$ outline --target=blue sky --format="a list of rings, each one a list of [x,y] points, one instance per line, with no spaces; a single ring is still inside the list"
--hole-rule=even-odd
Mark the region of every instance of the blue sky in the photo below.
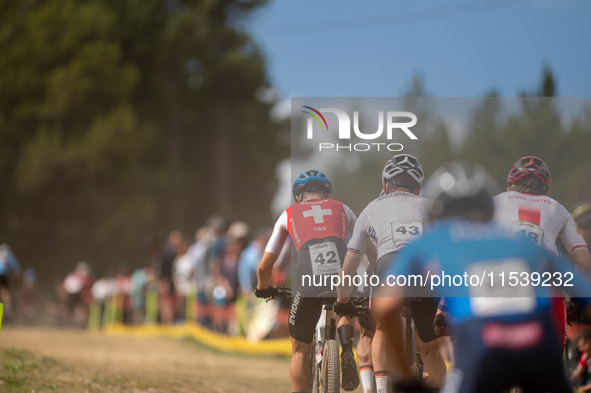
[[[544,64],[549,65],[557,78],[559,96],[591,96],[591,1],[557,0],[427,0],[398,1],[378,0],[359,1],[331,0],[274,0],[249,20],[247,27],[267,57],[269,74],[272,84],[283,99],[293,96],[398,96],[404,93],[416,73],[423,73],[427,92],[431,95],[441,97],[468,97],[481,96],[494,88],[503,96],[516,96],[523,90],[537,88]]]

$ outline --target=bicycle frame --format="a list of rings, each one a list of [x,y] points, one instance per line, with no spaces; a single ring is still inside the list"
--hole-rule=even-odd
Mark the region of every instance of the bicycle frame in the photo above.
[[[423,363],[420,355],[416,350],[416,331],[415,324],[410,305],[415,300],[407,300],[403,309],[402,314],[404,329],[403,328],[404,339],[403,337],[405,357],[408,365],[412,367],[414,365],[417,369],[417,376],[419,380],[422,380],[423,370]]]
[[[336,340],[336,321],[332,314],[333,308],[333,304],[324,304],[322,312],[316,327],[316,332],[313,343],[312,366],[316,365],[319,367],[311,367],[310,380],[310,389],[312,389],[315,377],[318,384],[320,380],[320,375],[313,375],[314,371],[320,372],[323,358],[322,357],[324,346],[326,340]]]

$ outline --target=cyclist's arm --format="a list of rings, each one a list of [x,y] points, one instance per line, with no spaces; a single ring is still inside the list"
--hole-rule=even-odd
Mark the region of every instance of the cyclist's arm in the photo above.
[[[351,277],[356,273],[362,257],[367,245],[369,237],[365,228],[367,219],[367,217],[364,210],[356,222],[352,232],[352,236],[348,245],[348,250],[343,263],[341,271],[339,274],[341,276],[341,282],[337,289],[338,298],[337,299],[338,302],[344,304],[349,301],[349,296],[352,290],[351,285],[343,285],[344,280],[342,278],[346,275]]]
[[[352,288],[350,285],[342,285],[345,281],[342,277],[347,276],[353,277],[356,273],[362,257],[352,257],[348,252],[343,263],[343,266],[339,275],[341,278],[340,283],[337,287],[337,302],[344,304],[348,303]]]
[[[273,232],[266,247],[265,251],[257,268],[257,289],[266,289],[269,287],[273,272],[273,266],[277,261],[282,250],[288,235],[287,226],[287,214],[285,210],[278,220],[274,227]]]
[[[377,262],[377,249],[375,245],[371,242],[369,242],[366,248],[365,253],[369,263],[372,270],[375,271],[375,267]]]
[[[575,263],[587,272],[587,274],[591,274],[591,255],[587,248],[578,248],[572,252],[572,257]]]
[[[584,240],[580,235],[577,230],[575,222],[571,215],[565,211],[566,217],[566,221],[559,235],[566,249],[570,254],[577,266],[584,270],[589,275],[591,275],[591,256]]]
[[[354,229],[358,220],[357,216],[355,214],[348,206],[343,204],[343,209],[344,209],[347,216],[348,223],[347,226],[348,233],[352,235],[354,231]]]
[[[273,267],[279,256],[280,255],[272,253],[266,251],[263,255],[262,259],[259,263],[257,270],[257,281],[258,279],[257,288],[260,289],[265,289],[269,288],[269,287],[273,272]]]

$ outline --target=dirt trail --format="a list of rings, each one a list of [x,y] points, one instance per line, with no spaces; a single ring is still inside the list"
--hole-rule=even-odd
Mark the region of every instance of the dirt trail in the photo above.
[[[237,392],[242,393],[289,392],[289,361],[283,358],[241,356],[218,353],[198,345],[188,340],[176,340],[161,338],[132,338],[107,336],[102,334],[77,331],[19,328],[2,328],[0,335],[0,351],[12,348],[29,351],[52,358],[70,367],[70,374],[78,375],[85,380],[106,380],[110,378],[120,382],[122,390],[109,388],[110,391],[141,392]],[[92,383],[86,383],[92,387]]]

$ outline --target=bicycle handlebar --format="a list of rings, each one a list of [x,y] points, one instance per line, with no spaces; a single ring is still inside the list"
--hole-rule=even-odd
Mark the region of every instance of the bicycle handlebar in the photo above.
[[[268,289],[262,290],[255,289],[255,294],[257,297],[264,298],[268,301],[270,300],[283,299],[289,299],[292,297],[292,293],[291,289],[286,287],[280,286],[270,286]],[[362,306],[368,300],[367,296],[362,298],[356,298],[352,299],[352,303],[356,306],[356,313],[351,316],[365,317],[369,314],[370,310],[368,306]]]

